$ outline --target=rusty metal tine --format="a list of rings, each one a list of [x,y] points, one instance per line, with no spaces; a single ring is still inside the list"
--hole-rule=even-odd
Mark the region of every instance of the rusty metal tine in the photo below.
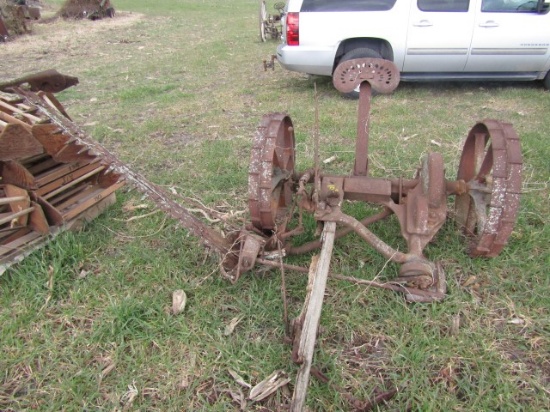
[[[91,149],[90,148],[86,146],[82,146],[84,147],[78,151],[77,154],[81,154],[85,152],[87,152]]]
[[[0,219],[0,225],[11,221],[21,216],[31,213],[34,209],[34,207],[31,207],[14,213],[12,213],[5,217],[1,218]]]

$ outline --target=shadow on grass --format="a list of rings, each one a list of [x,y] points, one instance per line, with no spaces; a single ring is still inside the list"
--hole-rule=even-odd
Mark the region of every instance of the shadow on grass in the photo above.
[[[430,81],[432,82],[401,81],[398,87],[397,91],[405,94],[420,93],[442,94],[443,93],[473,93],[481,91],[488,92],[504,91],[507,92],[521,92],[529,90],[538,90],[542,93],[546,92],[540,81]],[[327,76],[305,75],[301,77],[291,77],[280,85],[285,88],[291,88],[297,92],[311,92],[316,84],[318,93],[322,96],[327,95],[332,95],[337,96],[339,94],[332,84],[332,79]]]

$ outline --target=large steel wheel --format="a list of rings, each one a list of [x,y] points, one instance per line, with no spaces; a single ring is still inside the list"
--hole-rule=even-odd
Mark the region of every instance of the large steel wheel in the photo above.
[[[458,170],[457,180],[465,180],[469,190],[455,199],[456,220],[466,235],[471,238],[469,253],[473,256],[494,257],[500,253],[513,230],[517,215],[521,186],[522,157],[519,138],[511,124],[499,122],[495,120],[486,120],[475,125],[469,133],[464,146]]]
[[[266,34],[267,12],[266,4],[265,0],[261,0],[260,4],[259,19],[260,38],[263,43],[267,40]]]
[[[295,142],[292,121],[287,115],[279,113],[265,115],[255,135],[250,161],[248,185],[249,199],[249,209],[253,225],[263,231],[272,231],[283,221],[291,204],[294,184],[293,180],[295,161]]]

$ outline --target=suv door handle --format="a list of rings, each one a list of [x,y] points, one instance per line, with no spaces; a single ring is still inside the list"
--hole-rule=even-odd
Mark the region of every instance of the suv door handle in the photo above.
[[[421,20],[418,22],[413,23],[413,26],[416,27],[430,27],[434,25],[428,20]]]
[[[492,20],[490,20],[479,24],[479,27],[490,28],[495,27],[499,27],[498,23]]]

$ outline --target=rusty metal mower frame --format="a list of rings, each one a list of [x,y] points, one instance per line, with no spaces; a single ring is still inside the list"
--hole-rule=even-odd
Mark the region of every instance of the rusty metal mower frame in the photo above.
[[[312,169],[299,173],[295,171],[294,130],[291,118],[284,114],[266,114],[254,140],[249,172],[249,206],[253,228],[263,237],[247,236],[243,242],[236,275],[251,268],[258,252],[277,248],[291,255],[322,248],[320,254],[313,259],[309,272],[308,291],[302,313],[293,322],[293,361],[301,366],[297,376],[291,411],[302,411],[305,401],[317,331],[334,242],[339,237],[354,232],[387,259],[401,265],[398,278],[391,282],[394,290],[402,290],[409,302],[431,302],[443,299],[446,292],[445,276],[441,265],[429,261],[422,252],[447,219],[447,196],[456,196],[455,205],[456,221],[471,241],[469,255],[492,257],[500,253],[512,232],[518,210],[521,187],[522,158],[519,139],[511,124],[488,119],[476,124],[468,134],[461,157],[456,179],[446,179],[443,158],[438,152],[425,155],[414,179],[369,177],[368,159],[371,89],[381,94],[393,91],[399,82],[399,71],[393,63],[380,59],[356,59],[341,63],[336,69],[333,78],[335,88],[344,93],[360,88],[354,170],[349,176],[324,175],[319,168],[318,137],[315,142],[315,163]],[[390,246],[367,228],[368,224],[387,218],[391,213],[397,217],[408,250],[404,252]],[[293,234],[302,232],[301,217],[304,212],[313,213],[315,220],[323,227],[322,240],[294,248],[289,241]],[[382,206],[382,212],[359,221],[341,210],[344,200],[368,202]],[[290,231],[289,224],[297,208],[301,222]]]
[[[249,171],[249,206],[253,230],[261,240],[260,250],[273,249],[279,241],[288,255],[311,251],[322,246],[320,241],[298,247],[291,246],[289,238],[303,229],[300,225],[289,232],[287,228],[295,207],[301,212],[312,212],[318,222],[333,222],[341,224],[346,228],[337,233],[336,238],[355,232],[386,258],[402,265],[398,281],[421,290],[431,290],[432,296],[416,296],[410,292],[409,300],[439,300],[443,295],[438,290],[437,280],[438,268],[424,257],[423,250],[445,222],[447,215],[447,196],[456,196],[455,206],[456,220],[471,242],[469,252],[472,256],[495,257],[503,248],[513,228],[519,204],[522,160],[519,138],[511,124],[487,119],[475,125],[468,134],[461,157],[456,179],[446,179],[442,155],[429,152],[424,158],[415,178],[376,178],[368,176],[368,153],[371,95],[371,88],[380,93],[390,93],[399,84],[399,72],[393,63],[380,59],[355,59],[340,64],[335,71],[334,84],[339,91],[348,92],[360,86],[354,168],[350,176],[322,175],[317,158],[313,168],[299,173],[295,171],[294,130],[290,117],[285,114],[269,114],[265,116],[254,138]],[[384,242],[368,229],[367,225],[386,218],[392,214],[396,215],[408,247],[408,252],[401,252]],[[383,206],[384,210],[378,215],[367,217],[361,222],[341,211],[343,200],[363,201]],[[253,257],[241,255],[240,264],[235,273],[236,277],[253,267]]]
[[[343,62],[336,68],[333,80],[335,87],[343,93],[359,88],[360,92],[353,172],[346,176],[322,174],[319,160],[319,140],[316,132],[314,166],[300,173],[295,170],[295,143],[293,123],[287,113],[266,114],[254,136],[248,176],[248,201],[251,223],[224,236],[204,223],[162,189],[131,169],[99,144],[88,138],[68,117],[62,108],[47,103],[42,96],[19,86],[25,80],[32,86],[36,76],[5,83],[51,120],[55,133],[56,150],[68,150],[96,157],[106,166],[105,171],[133,184],[156,203],[158,207],[177,220],[208,247],[220,253],[222,274],[234,282],[257,265],[309,272],[306,300],[301,313],[292,323],[293,341],[292,360],[301,367],[297,375],[291,410],[301,411],[304,405],[323,300],[335,240],[353,232],[358,235],[388,260],[400,264],[399,276],[391,282],[381,283],[342,276],[340,278],[402,292],[409,302],[432,302],[442,300],[446,294],[445,276],[441,265],[430,261],[423,254],[424,249],[445,222],[448,214],[447,198],[455,195],[454,214],[459,226],[470,242],[469,251],[471,256],[494,257],[500,253],[512,232],[518,212],[521,187],[522,157],[519,138],[511,124],[489,119],[477,123],[467,135],[455,179],[446,179],[442,155],[438,153],[426,153],[414,179],[369,177],[368,151],[371,97],[371,90],[388,94],[399,84],[399,71],[393,63],[380,59],[363,58]],[[408,250],[400,251],[383,241],[367,227],[371,224],[393,215],[397,217]],[[304,213],[312,213],[322,233],[321,239],[299,246],[293,246],[290,240],[295,235],[303,232],[302,217]],[[359,220],[341,211],[344,201],[362,201],[381,206],[382,211]],[[283,256],[306,253],[320,249],[308,269],[283,263]],[[41,79],[39,84],[54,84],[60,74],[52,73],[52,81]],[[291,227],[291,221],[296,215],[299,223]],[[275,255],[277,260],[268,260],[267,255]]]

